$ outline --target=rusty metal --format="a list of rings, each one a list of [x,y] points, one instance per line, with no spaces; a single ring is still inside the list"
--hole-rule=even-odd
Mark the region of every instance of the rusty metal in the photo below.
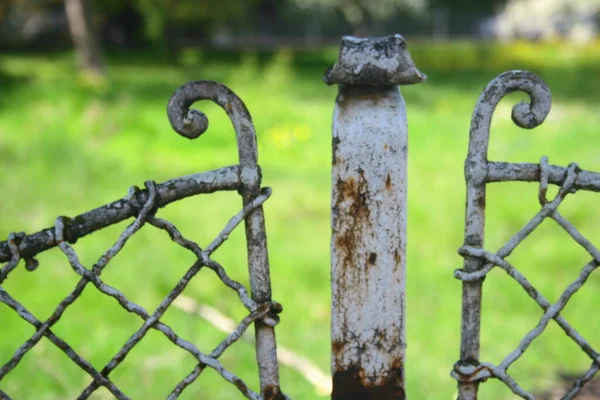
[[[478,385],[491,377],[503,381],[517,395],[526,399],[534,399],[533,395],[527,392],[506,371],[527,349],[553,319],[565,332],[592,359],[592,366],[572,386],[562,399],[572,399],[600,368],[600,354],[559,314],[573,295],[583,285],[590,275],[600,264],[600,251],[556,210],[567,196],[579,190],[600,192],[600,173],[581,170],[574,162],[567,168],[549,165],[547,157],[542,157],[539,164],[492,162],[487,158],[491,119],[496,106],[505,95],[516,90],[525,91],[530,97],[530,104],[522,102],[513,107],[512,119],[518,126],[530,129],[542,123],[550,111],[551,98],[549,89],[539,77],[526,71],[510,71],[499,76],[488,85],[478,100],[472,119],[468,154],[465,164],[465,174],[467,186],[467,198],[464,245],[459,249],[459,254],[464,257],[464,268],[455,272],[455,277],[463,281],[463,293],[460,360],[456,363],[451,374],[458,382],[459,400],[474,400],[478,398]],[[485,277],[495,267],[499,267],[512,277],[541,308],[544,312],[538,323],[521,341],[518,347],[498,365],[480,361],[479,356],[482,288]],[[583,267],[578,278],[568,286],[555,304],[551,304],[517,269],[505,260],[518,245],[547,218],[552,219],[589,253],[592,259]],[[486,187],[488,183],[507,181],[536,181],[540,182],[538,194],[541,210],[496,253],[485,250],[484,237]],[[546,198],[548,183],[560,186],[559,192],[551,202]]]
[[[190,353],[198,362],[196,368],[176,386],[168,398],[175,399],[208,367],[216,371],[227,381],[235,385],[243,396],[249,399],[259,400],[288,398],[280,390],[274,329],[282,306],[272,300],[262,204],[270,197],[271,189],[260,189],[261,177],[257,162],[256,137],[250,116],[242,101],[230,90],[216,82],[200,81],[185,85],[172,96],[168,108],[169,119],[175,131],[189,138],[196,138],[207,129],[208,121],[203,113],[188,108],[197,100],[208,99],[220,105],[230,117],[236,131],[240,160],[238,165],[170,180],[162,184],[146,182],[146,191],[133,187],[125,198],[73,218],[58,217],[54,226],[29,236],[23,233],[11,234],[6,242],[0,243],[0,261],[8,261],[0,270],[0,301],[10,307],[22,318],[35,327],[36,331],[0,369],[0,382],[44,336],[58,347],[93,379],[78,398],[87,399],[102,385],[118,399],[129,399],[110,379],[109,375],[152,328],[162,333],[174,344]],[[146,225],[150,225],[167,232],[173,241],[194,254],[197,260],[152,314],[130,301],[119,291],[102,281],[100,274],[114,256],[125,246],[128,239]],[[181,338],[168,326],[160,321],[161,317],[199,271],[205,267],[211,269],[227,287],[235,291],[249,313],[240,323],[210,354],[204,354],[193,344]],[[67,309],[82,293],[89,283],[102,293],[115,299],[123,308],[139,316],[145,322],[99,372],[65,342],[54,334],[51,329]],[[33,256],[55,246],[59,247],[67,258],[74,272],[81,277],[74,290],[62,300],[47,321],[41,322],[1,286],[23,258],[29,271],[38,266]],[[154,216],[157,209],[179,199],[201,193],[210,193],[219,190],[239,190],[243,200],[243,209],[231,219],[218,236],[203,250],[195,243],[183,237],[173,224]],[[218,361],[219,356],[240,337],[253,322],[256,327],[256,348],[259,370],[261,393],[256,393]],[[250,295],[244,285],[229,278],[224,268],[209,257],[243,220],[246,225],[249,273],[251,291]],[[82,265],[72,245],[78,238],[134,216],[136,220],[125,229],[111,248],[89,269]],[[0,390],[0,398],[10,399],[9,394]]]
[[[401,35],[373,39],[343,38],[338,62],[325,74],[325,83],[340,85],[333,116],[332,216],[332,351],[333,399],[404,399],[405,307],[406,200],[407,128],[405,104],[397,85],[421,82],[426,78],[414,66]]]

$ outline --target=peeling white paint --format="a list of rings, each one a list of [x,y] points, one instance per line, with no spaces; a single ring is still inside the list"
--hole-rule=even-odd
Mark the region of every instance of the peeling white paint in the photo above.
[[[404,382],[405,326],[405,282],[407,167],[407,122],[405,104],[397,86],[422,82],[427,78],[415,67],[402,36],[398,35],[365,39],[344,37],[337,62],[324,76],[325,83],[340,85],[333,118],[332,219],[332,348],[333,400],[345,400],[351,398],[376,398],[384,400],[405,400]]]
[[[403,366],[406,343],[404,335],[404,293],[405,283],[407,128],[405,104],[396,86],[384,89],[366,88],[341,89],[334,112],[333,132],[334,152],[332,206],[332,288],[333,294],[332,341],[342,348],[333,356],[333,371],[359,366],[364,371],[365,379],[376,385],[383,385],[393,364],[398,368]]]

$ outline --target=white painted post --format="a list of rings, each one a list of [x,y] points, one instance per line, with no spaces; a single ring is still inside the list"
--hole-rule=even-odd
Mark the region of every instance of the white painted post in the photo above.
[[[416,69],[411,59],[401,35],[373,39],[343,38],[338,62],[326,73],[324,80],[328,84],[340,84],[333,117],[332,220],[332,365],[333,385],[332,400],[346,399],[404,399],[405,305],[405,291],[407,124],[405,104],[397,85],[422,82],[426,77]]]

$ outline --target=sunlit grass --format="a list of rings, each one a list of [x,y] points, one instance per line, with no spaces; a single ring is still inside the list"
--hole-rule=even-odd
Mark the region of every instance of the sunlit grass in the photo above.
[[[208,79],[224,82],[246,102],[256,126],[264,184],[273,188],[273,197],[265,204],[274,298],[285,306],[277,338],[281,344],[313,360],[326,372],[329,368],[329,277],[331,118],[336,90],[321,83],[322,72],[336,57],[337,49],[300,53],[287,50],[271,53],[246,52],[221,54],[187,48],[176,63],[152,54],[110,55],[108,79],[100,86],[81,85],[70,54],[44,55],[13,54],[0,56],[0,187],[0,239],[12,231],[34,232],[52,225],[56,215],[73,216],[124,196],[130,186],[151,178],[157,181],[236,163],[235,135],[224,113],[209,103],[197,104],[210,118],[209,132],[193,142],[174,135],[165,116],[167,99],[180,85],[191,80]],[[470,116],[479,93],[492,78],[510,68],[528,69],[541,75],[553,91],[554,105],[547,123],[529,133],[510,123],[510,105],[526,96],[515,94],[498,107],[491,138],[490,159],[537,163],[541,155],[549,155],[551,163],[564,165],[577,160],[584,169],[600,170],[600,113],[600,46],[574,47],[558,44],[420,43],[409,44],[416,64],[430,78],[423,84],[402,88],[409,114],[408,356],[406,370],[408,396],[417,399],[451,399],[455,394],[455,383],[448,374],[459,353],[461,286],[451,275],[462,263],[455,250],[462,244],[464,196],[462,165],[466,153]],[[108,266],[102,278],[122,291],[132,300],[152,311],[192,263],[194,258],[170,242],[166,234],[146,226]],[[100,370],[142,322],[90,286],[53,329]],[[498,364],[536,323],[542,312],[502,271],[494,271],[486,281],[482,338],[482,359]],[[171,345],[160,333],[151,332],[111,376],[131,398],[162,398],[195,366],[192,358]],[[89,378],[44,338],[1,383],[0,387],[16,399],[73,399],[89,382]],[[548,221],[509,258],[551,300],[555,300],[587,260],[584,253]],[[33,274],[18,267],[3,287],[42,320],[78,281],[61,253],[56,249],[38,256],[42,266]],[[582,372],[590,363],[554,324],[510,370],[527,389],[541,391],[553,382],[556,371]],[[517,183],[489,186],[487,248],[494,252],[537,211],[537,185]],[[205,246],[241,205],[235,192],[186,199],[158,212],[178,226],[183,234]],[[238,320],[245,314],[236,297],[208,271],[202,271],[184,293]],[[591,343],[600,346],[600,321],[589,316],[595,305],[598,280],[594,275],[563,313]],[[207,352],[224,336],[205,322],[175,309],[166,312],[165,323]],[[599,244],[597,195],[582,194],[566,200],[563,214]],[[34,330],[6,307],[0,307],[0,363],[4,363]],[[241,399],[241,395],[213,371],[207,371],[181,398]],[[238,230],[215,256],[234,278],[247,284],[243,230]],[[256,389],[256,369],[251,346],[241,341],[222,356],[222,362]],[[75,248],[89,267],[116,239],[124,223],[79,240]],[[292,369],[282,367],[282,386],[293,399],[320,398],[314,388]],[[514,398],[498,383],[482,384],[482,399]]]

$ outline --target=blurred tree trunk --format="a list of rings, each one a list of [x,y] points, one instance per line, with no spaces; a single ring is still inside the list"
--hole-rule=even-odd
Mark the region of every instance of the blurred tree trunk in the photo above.
[[[92,24],[90,5],[88,0],[65,0],[65,7],[72,39],[74,44],[78,63],[80,68],[85,74],[89,74],[100,77],[104,75],[104,66],[99,46],[96,40],[95,33]]]
[[[353,31],[353,36],[360,37],[369,37],[371,33],[373,20],[370,10],[359,0],[341,2],[341,10],[346,20],[352,25]]]

